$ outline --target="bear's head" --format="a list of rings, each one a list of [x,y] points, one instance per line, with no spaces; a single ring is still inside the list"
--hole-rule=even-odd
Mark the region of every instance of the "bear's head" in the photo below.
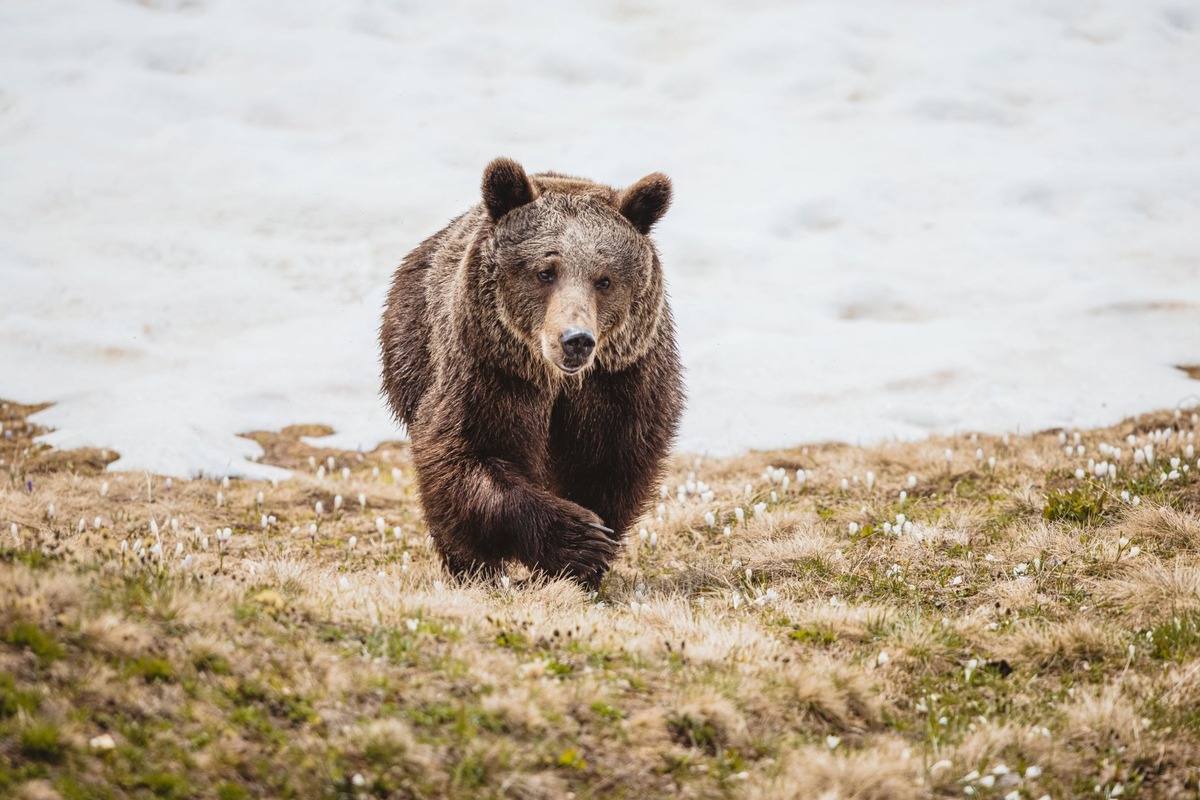
[[[528,176],[519,163],[502,157],[488,164],[482,180],[483,207],[491,226],[483,252],[485,276],[494,284],[492,293],[502,325],[555,374],[580,374],[598,362],[610,370],[622,369],[640,358],[652,344],[665,300],[661,266],[649,232],[671,204],[671,183],[665,175],[655,172],[622,191],[585,180],[547,173]]]

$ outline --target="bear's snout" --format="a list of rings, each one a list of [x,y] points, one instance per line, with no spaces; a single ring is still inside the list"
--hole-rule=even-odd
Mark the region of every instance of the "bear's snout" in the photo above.
[[[570,369],[576,369],[584,365],[594,348],[596,341],[593,333],[590,329],[576,328],[569,328],[561,334],[560,342],[564,356],[564,366]]]

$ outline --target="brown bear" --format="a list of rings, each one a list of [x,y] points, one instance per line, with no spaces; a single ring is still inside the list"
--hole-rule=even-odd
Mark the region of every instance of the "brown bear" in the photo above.
[[[648,233],[670,205],[671,182],[655,172],[622,191],[587,180],[548,172],[529,176],[517,162],[501,158],[490,163],[483,174],[482,202],[410,252],[394,275],[380,329],[383,390],[397,419],[407,427],[425,519],[442,560],[452,575],[495,574],[504,562],[515,559],[541,575],[571,577],[592,588],[598,585],[616,554],[626,528],[645,510],[674,439],[684,399],[680,364],[660,259]]]

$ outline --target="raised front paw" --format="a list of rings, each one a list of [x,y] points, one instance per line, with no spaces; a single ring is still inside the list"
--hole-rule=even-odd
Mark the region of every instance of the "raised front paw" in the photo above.
[[[542,568],[551,575],[568,575],[589,588],[597,588],[617,553],[619,543],[595,514],[581,507],[577,507],[561,521],[553,540],[545,542]]]

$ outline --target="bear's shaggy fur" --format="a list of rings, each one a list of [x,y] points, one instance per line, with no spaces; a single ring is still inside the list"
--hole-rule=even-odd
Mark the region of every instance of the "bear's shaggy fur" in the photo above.
[[[626,528],[645,510],[675,435],[684,399],[675,335],[658,255],[648,233],[670,204],[671,184],[658,172],[621,191],[586,180],[549,173],[528,176],[517,162],[499,158],[485,168],[481,203],[412,250],[395,273],[381,327],[383,389],[398,420],[407,426],[426,521],[445,565],[454,576],[495,573],[506,560],[516,560],[547,576],[568,575],[591,587],[598,584],[615,556]]]

